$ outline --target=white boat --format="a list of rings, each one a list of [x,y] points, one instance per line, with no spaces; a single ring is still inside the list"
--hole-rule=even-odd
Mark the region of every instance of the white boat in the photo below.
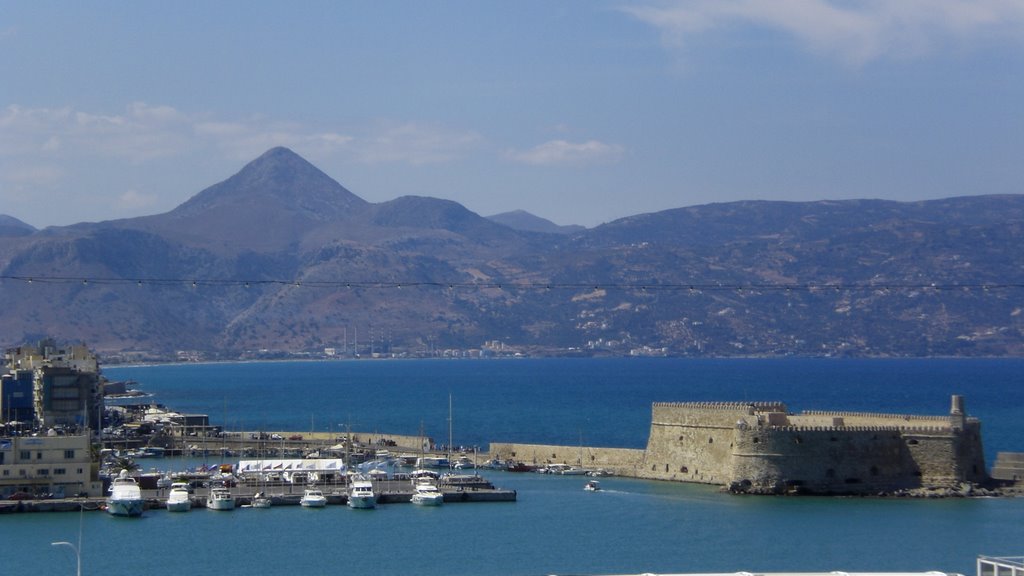
[[[376,496],[373,490],[373,486],[371,481],[363,477],[353,477],[348,491],[348,498],[347,505],[352,508],[370,509],[375,507],[376,503]]]
[[[172,483],[166,503],[167,510],[173,512],[188,512],[191,508],[191,501],[188,489],[188,483]]]
[[[229,489],[222,487],[215,487],[210,489],[210,493],[207,502],[207,508],[213,510],[227,511],[235,509],[235,501]]]
[[[110,490],[110,495],[107,499],[107,509],[110,514],[117,516],[141,516],[143,511],[143,500],[140,487],[134,478],[130,477],[126,470],[122,470],[114,480]]]
[[[429,468],[450,469],[450,462],[448,458],[441,456],[427,456],[418,458],[416,464],[416,468]]]
[[[584,491],[597,491],[601,490],[599,481],[595,480],[591,480],[586,483],[584,487]]]
[[[414,482],[414,492],[410,500],[414,504],[425,506],[436,506],[443,503],[443,494],[433,482],[425,479]]]
[[[272,502],[271,498],[262,492],[256,492],[253,496],[251,503],[251,507],[254,508],[266,509],[272,507]]]
[[[461,470],[466,469],[475,469],[476,467],[475,463],[467,456],[461,456],[456,460],[452,466],[453,469],[457,469]]]
[[[300,500],[300,505],[306,507],[315,507],[317,508],[326,506],[328,500],[321,490],[312,488],[305,489],[302,497]]]

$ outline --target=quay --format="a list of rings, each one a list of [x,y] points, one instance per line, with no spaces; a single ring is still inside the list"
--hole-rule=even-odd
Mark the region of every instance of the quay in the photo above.
[[[16,513],[98,511],[105,510],[106,501],[105,497],[82,497],[78,498],[24,500],[0,500],[0,515]],[[481,478],[479,482],[466,482],[455,485],[441,483],[439,487],[446,503],[513,502],[517,501],[517,491],[498,488]],[[256,491],[263,491],[271,498],[272,506],[298,506],[305,486],[283,484],[263,487],[258,490],[254,486],[243,485],[230,488],[237,507],[249,506]],[[412,483],[405,480],[373,480],[378,504],[401,504],[410,503],[413,494]],[[142,491],[146,511],[166,508],[167,489],[147,489]],[[320,486],[330,505],[347,505],[347,496],[344,484]],[[193,508],[205,508],[209,494],[209,487],[196,487],[190,498]]]

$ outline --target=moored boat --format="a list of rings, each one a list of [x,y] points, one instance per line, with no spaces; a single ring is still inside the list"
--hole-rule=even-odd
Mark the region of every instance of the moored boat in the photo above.
[[[376,506],[376,496],[374,492],[372,483],[369,479],[362,477],[354,477],[351,482],[348,492],[348,499],[347,503],[350,508],[371,509]]]
[[[262,492],[257,492],[253,495],[251,503],[251,507],[254,508],[266,509],[272,507],[272,502],[271,498]]]
[[[212,510],[227,511],[235,509],[235,501],[229,489],[222,487],[215,487],[210,489],[210,493],[207,502],[207,508]]]
[[[176,482],[172,484],[166,503],[167,510],[173,512],[185,512],[191,510],[191,501],[188,489],[188,483]]]
[[[425,506],[437,506],[443,503],[444,498],[443,494],[433,482],[427,479],[422,479],[414,482],[414,492],[410,500],[414,504]]]
[[[321,490],[313,488],[306,488],[300,501],[300,505],[304,507],[318,508],[326,506],[328,500]]]
[[[136,480],[128,475],[127,470],[122,470],[114,480],[110,490],[110,495],[107,500],[107,509],[110,514],[117,516],[141,516],[143,511],[143,501],[140,488]]]

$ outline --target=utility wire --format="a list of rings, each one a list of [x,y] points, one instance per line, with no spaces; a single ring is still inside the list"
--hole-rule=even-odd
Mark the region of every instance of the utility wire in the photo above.
[[[1024,283],[902,283],[896,282],[828,283],[604,283],[520,282],[502,282],[484,281],[462,282],[420,281],[365,281],[335,280],[321,281],[270,279],[218,279],[86,277],[35,275],[31,276],[11,275],[0,275],[0,281],[11,281],[29,284],[135,285],[143,286],[230,287],[278,286],[337,289],[346,288],[377,289],[427,288],[476,290],[483,289],[531,290],[597,290],[671,292],[702,292],[735,291],[765,292],[880,291],[968,291],[1012,290],[1024,288]]]

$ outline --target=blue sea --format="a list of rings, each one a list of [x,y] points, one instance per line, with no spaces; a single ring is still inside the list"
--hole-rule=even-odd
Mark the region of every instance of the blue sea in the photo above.
[[[494,485],[517,490],[516,503],[450,504],[434,509],[398,504],[367,511],[289,507],[217,513],[200,509],[183,515],[150,510],[140,519],[113,518],[101,513],[25,514],[0,517],[0,560],[3,573],[74,574],[74,556],[68,546],[51,547],[53,541],[77,542],[81,531],[83,574],[393,574],[510,575],[770,571],[941,571],[973,574],[976,555],[1019,556],[1024,553],[1024,499],[939,499],[739,497],[720,493],[715,487],[615,478],[602,479],[603,492],[584,492],[581,478],[487,472]],[[653,401],[784,401],[792,411],[818,409],[923,414],[947,414],[952,394],[964,395],[968,414],[981,418],[989,466],[998,451],[1024,451],[1024,360],[668,359],[520,359],[516,360],[395,360],[211,364],[105,368],[107,378],[136,380],[154,401],[183,412],[204,413],[230,430],[358,431],[418,435],[421,427],[438,442],[447,442],[450,413],[454,445],[486,447],[490,442],[519,442],[640,448],[645,446]]]

